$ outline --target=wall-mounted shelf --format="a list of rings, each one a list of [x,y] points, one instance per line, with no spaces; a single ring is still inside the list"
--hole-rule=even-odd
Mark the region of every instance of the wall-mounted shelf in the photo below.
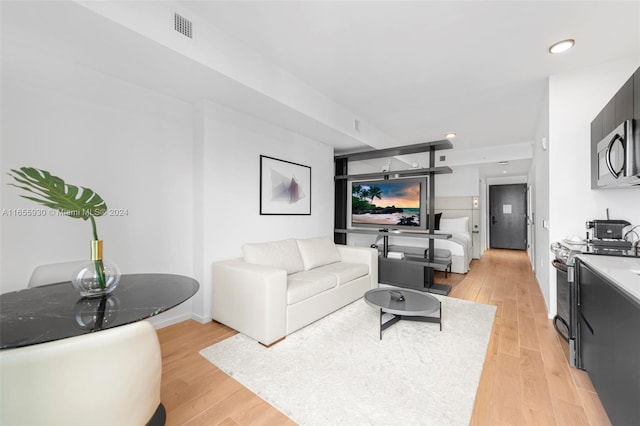
[[[441,140],[405,146],[360,152],[335,156],[335,160],[347,159],[350,161],[358,161],[376,158],[380,158],[428,152],[432,150],[435,151],[444,150],[453,148],[452,143],[446,139],[445,140]]]
[[[375,235],[381,236],[398,235],[402,235],[414,237],[418,237],[434,239],[449,239],[453,236],[451,234],[439,233],[431,233],[427,231],[423,231],[401,230],[385,230],[354,228],[350,228],[348,229],[334,229],[334,233],[339,233],[344,234],[353,233]]]
[[[345,179],[350,181],[357,180],[362,180],[376,178],[384,179],[394,177],[408,177],[423,176],[431,174],[447,174],[452,173],[452,168],[445,166],[440,167],[426,168],[402,170],[385,172],[379,172],[350,175],[338,175],[333,178],[336,180],[341,180]]]

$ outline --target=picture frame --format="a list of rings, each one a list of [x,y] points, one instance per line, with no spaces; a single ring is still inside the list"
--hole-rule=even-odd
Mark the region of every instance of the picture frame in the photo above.
[[[296,163],[271,157],[264,155],[260,155],[260,215],[311,215],[311,167]]]

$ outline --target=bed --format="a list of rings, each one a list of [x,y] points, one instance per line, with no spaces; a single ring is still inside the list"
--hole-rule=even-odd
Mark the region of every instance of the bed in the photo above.
[[[473,248],[472,235],[470,231],[470,217],[446,218],[443,217],[440,221],[440,229],[435,232],[437,234],[451,234],[451,239],[434,239],[434,247],[451,251],[452,261],[451,272],[463,274],[469,272],[469,266],[473,256]],[[413,247],[428,248],[429,240],[425,238],[406,237],[398,236],[390,236],[389,244],[392,250],[396,247],[408,246]]]
[[[436,233],[444,233],[453,235],[450,239],[434,239],[434,247],[451,251],[452,259],[451,272],[462,274],[468,273],[472,258],[479,257],[479,248],[480,210],[477,196],[460,196],[456,197],[436,197],[434,207],[436,214]],[[427,249],[429,242],[428,238],[390,235],[389,240],[390,246],[401,246]],[[376,245],[381,248],[380,238],[367,235],[350,234],[348,238],[349,244],[364,246]]]
[[[438,248],[450,250],[452,254],[452,266],[451,271],[455,273],[467,273],[473,256],[473,241],[469,226],[470,222],[468,217],[460,217],[458,218],[442,218],[440,221],[440,229],[435,233],[440,233],[451,234],[451,238],[446,240],[440,239],[434,239],[434,248]]]

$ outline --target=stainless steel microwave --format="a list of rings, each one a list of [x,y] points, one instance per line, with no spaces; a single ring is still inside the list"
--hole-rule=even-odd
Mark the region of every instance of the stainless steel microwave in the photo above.
[[[624,187],[636,185],[640,185],[640,138],[634,138],[635,124],[634,120],[626,120],[604,138],[597,145],[597,188],[605,188]]]

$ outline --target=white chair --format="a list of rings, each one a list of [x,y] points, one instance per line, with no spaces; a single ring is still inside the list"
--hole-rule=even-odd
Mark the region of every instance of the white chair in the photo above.
[[[160,405],[160,391],[162,364],[159,342],[155,330],[149,322],[142,321],[106,330],[47,343],[0,351],[0,425],[144,425],[151,420]]]
[[[82,260],[78,261],[73,261],[60,263],[56,263],[37,266],[32,273],[27,287],[29,288],[36,287],[48,284],[70,281],[74,272],[80,269],[81,266],[86,263],[86,260]]]

